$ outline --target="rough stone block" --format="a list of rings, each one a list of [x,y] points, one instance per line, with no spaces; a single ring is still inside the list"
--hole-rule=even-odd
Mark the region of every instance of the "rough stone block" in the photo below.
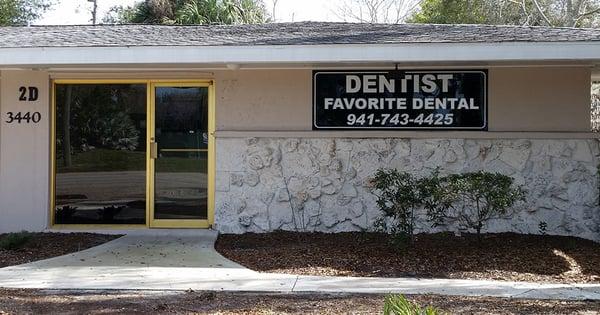
[[[519,139],[508,140],[462,139],[314,139],[249,138],[245,139],[221,139],[217,140],[216,217],[215,228],[226,233],[259,232],[280,229],[302,231],[338,232],[371,229],[375,220],[381,216],[369,187],[369,181],[377,169],[394,167],[417,175],[426,175],[439,166],[442,174],[484,170],[514,176],[516,184],[522,184],[527,191],[527,202],[521,206],[521,211],[509,220],[496,220],[488,225],[488,231],[512,231],[524,233],[538,233],[539,222],[547,222],[547,234],[572,235],[600,240],[600,213],[598,205],[598,188],[597,167],[600,151],[597,140],[571,140]],[[420,221],[419,229],[426,232],[446,230],[454,231],[459,227],[447,226],[432,229]],[[240,208],[239,200],[244,200],[249,204]]]

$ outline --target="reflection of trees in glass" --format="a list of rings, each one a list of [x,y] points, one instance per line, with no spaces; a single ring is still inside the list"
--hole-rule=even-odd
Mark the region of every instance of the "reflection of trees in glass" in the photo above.
[[[135,151],[139,146],[140,133],[132,117],[135,108],[133,104],[145,104],[145,101],[140,102],[138,98],[145,97],[145,91],[138,86],[130,85],[59,85],[57,89],[57,145],[59,154],[63,152],[64,166],[71,166],[71,151],[86,151],[97,147],[118,150]]]
[[[208,94],[206,88],[194,87],[182,88],[184,87],[160,87],[156,89],[156,137],[159,145],[159,149],[172,148],[201,148],[208,143],[203,141],[204,135],[207,130],[208,123],[207,118]]]

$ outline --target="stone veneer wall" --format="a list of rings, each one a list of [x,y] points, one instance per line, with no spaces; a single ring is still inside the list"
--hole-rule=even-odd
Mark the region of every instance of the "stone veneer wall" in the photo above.
[[[293,139],[285,138],[217,138],[217,151],[215,228],[224,233],[263,232],[278,230],[335,232],[370,229],[380,214],[368,186],[369,179],[379,167],[395,168],[417,174],[427,174],[437,167],[444,173],[484,170],[503,173],[514,177],[517,183],[524,185],[528,192],[527,200],[518,215],[510,220],[495,220],[487,229],[492,232],[511,231],[522,233],[538,233],[540,221],[547,222],[547,234],[572,235],[600,241],[599,191],[597,169],[600,152],[598,141],[593,139],[573,140],[512,139],[508,140],[465,139],[332,139],[310,138]],[[420,231],[430,231],[426,224],[421,224]]]

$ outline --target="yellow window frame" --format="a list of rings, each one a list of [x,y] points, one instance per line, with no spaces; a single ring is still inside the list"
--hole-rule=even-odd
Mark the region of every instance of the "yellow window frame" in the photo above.
[[[94,229],[132,229],[155,228],[210,228],[214,223],[215,198],[216,156],[215,130],[216,126],[215,112],[215,80],[197,79],[187,79],[181,80],[165,79],[56,79],[51,81],[51,151],[50,157],[51,169],[50,180],[49,225],[55,229],[73,229],[77,230]],[[62,84],[145,84],[147,93],[146,106],[147,133],[146,138],[147,145],[146,160],[146,223],[137,225],[93,224],[55,224],[56,186],[56,100],[56,86]],[[193,87],[208,87],[209,98],[208,103],[208,126],[209,140],[208,149],[207,220],[154,220],[154,161],[151,157],[150,151],[151,147],[150,143],[154,136],[155,110],[154,88],[160,86]]]

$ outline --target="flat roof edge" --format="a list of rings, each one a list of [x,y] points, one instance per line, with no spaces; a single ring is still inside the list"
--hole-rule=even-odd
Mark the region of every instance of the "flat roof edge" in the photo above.
[[[250,46],[142,46],[120,47],[53,47],[19,48],[0,48],[0,66],[7,67],[14,65],[64,65],[77,64],[92,65],[115,64],[220,64],[237,63],[244,64],[267,63],[360,63],[381,62],[385,63],[420,62],[498,62],[531,61],[600,61],[600,42],[538,42],[532,43],[512,42],[500,43],[420,43],[359,45],[353,44],[325,45]]]

